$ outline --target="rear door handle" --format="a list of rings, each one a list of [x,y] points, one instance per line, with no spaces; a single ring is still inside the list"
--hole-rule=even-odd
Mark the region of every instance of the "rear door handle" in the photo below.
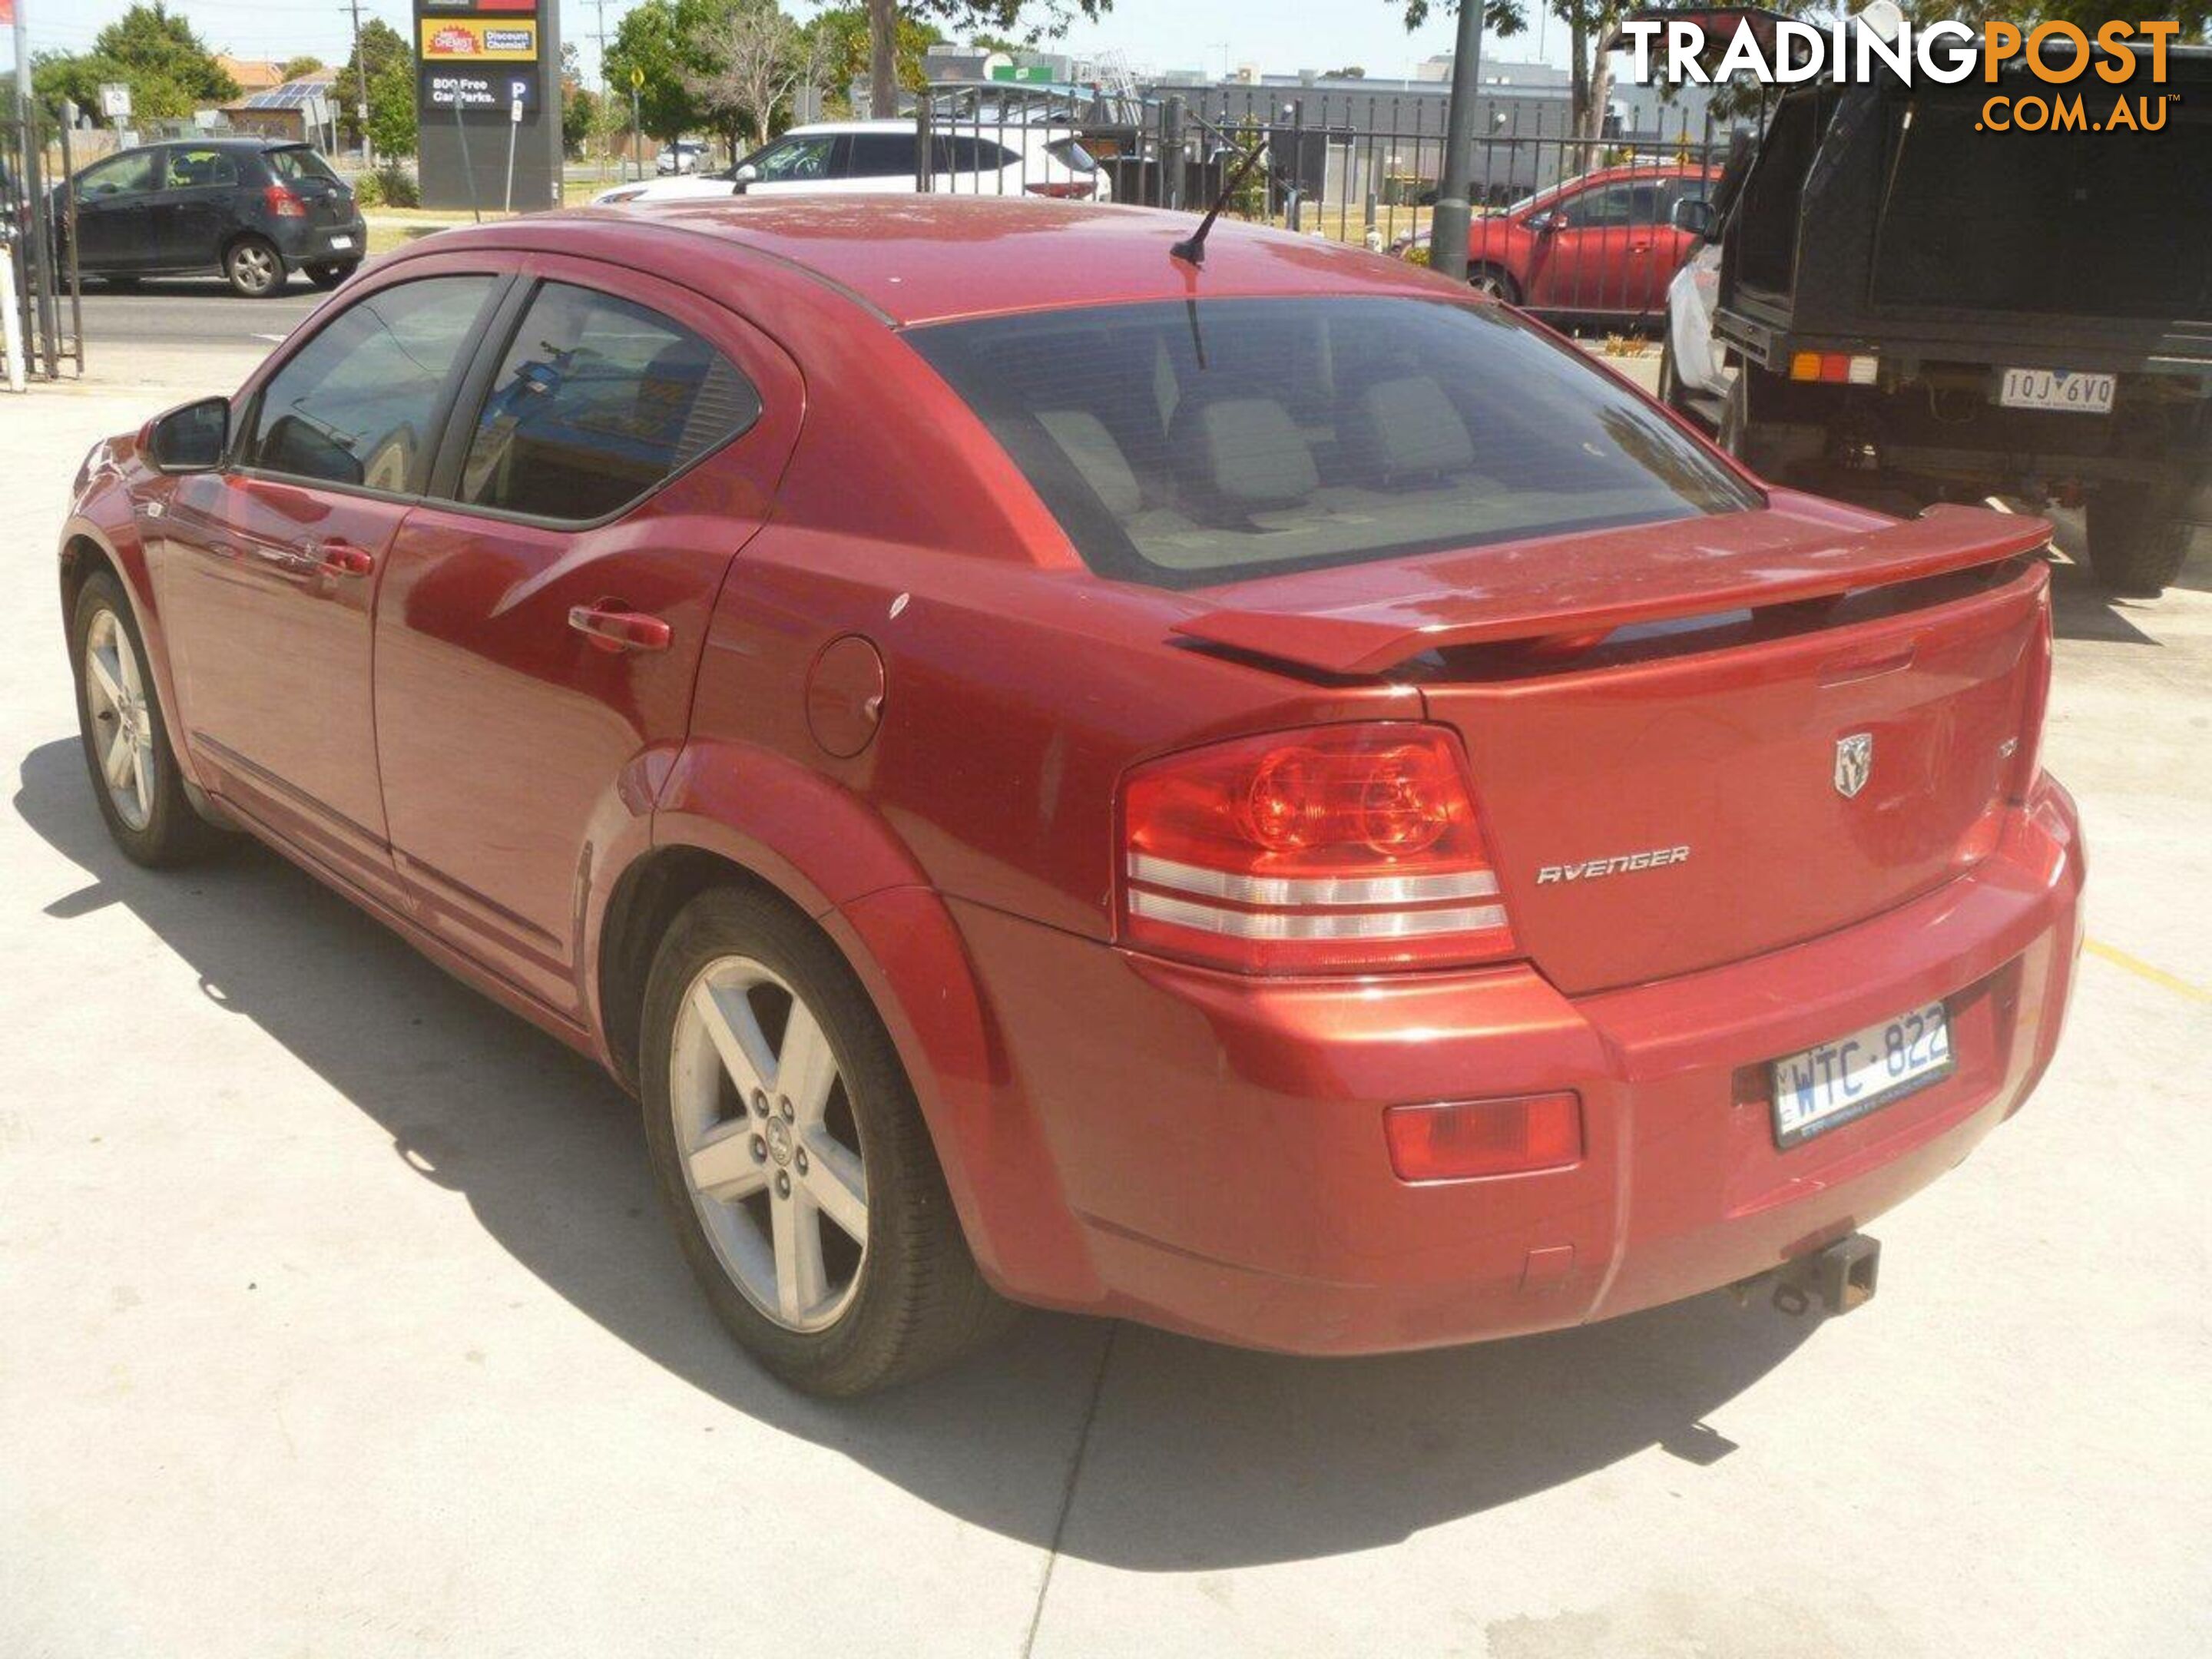
[[[610,653],[626,650],[665,651],[672,641],[672,630],[667,623],[660,618],[613,605],[575,605],[568,613],[568,626],[585,635],[592,647]]]
[[[374,556],[366,550],[339,540],[323,543],[319,550],[318,562],[321,568],[333,574],[351,577],[360,577],[370,574],[374,570]]]

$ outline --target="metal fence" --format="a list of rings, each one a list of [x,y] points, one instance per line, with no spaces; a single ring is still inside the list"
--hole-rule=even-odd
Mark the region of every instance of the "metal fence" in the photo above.
[[[1220,196],[1245,155],[1258,148],[1261,157],[1225,205],[1226,215],[1422,261],[1446,157],[1441,102],[1384,95],[1283,100],[1279,89],[1212,90],[1198,97],[1048,104],[987,86],[936,94],[918,106],[912,161],[919,190],[949,194],[1031,194],[1201,210]],[[1592,141],[1572,136],[1564,106],[1522,103],[1492,108],[1474,148],[1470,276],[1479,286],[1541,313],[1621,324],[1663,315],[1667,284],[1696,245],[1680,204],[1705,197],[1718,178],[1727,143],[1707,123],[1670,137],[1616,135]]]
[[[10,377],[58,379],[65,362],[82,375],[84,362],[80,287],[75,254],[73,196],[63,225],[52,223],[51,186],[73,172],[70,128],[35,104],[25,108],[10,96],[0,106],[0,232],[14,279],[17,325],[1,337],[21,343],[22,362],[9,365]]]

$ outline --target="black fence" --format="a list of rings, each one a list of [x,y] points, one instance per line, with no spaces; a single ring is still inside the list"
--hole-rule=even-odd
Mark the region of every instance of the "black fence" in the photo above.
[[[915,185],[925,192],[1060,197],[1201,211],[1228,191],[1224,214],[1422,261],[1447,157],[1443,100],[1385,94],[1284,98],[1280,88],[1206,89],[1190,98],[1047,102],[984,85],[934,95],[916,110]],[[1573,136],[1563,102],[1494,101],[1484,107],[1474,153],[1469,278],[1485,290],[1544,313],[1628,325],[1663,316],[1667,285],[1696,246],[1694,208],[1717,183],[1728,143],[1707,125],[1667,137],[1618,134],[1594,140]],[[1231,190],[1243,158],[1257,149],[1258,161]]]
[[[69,127],[35,104],[25,109],[10,96],[0,107],[0,237],[14,273],[19,339],[22,342],[24,378],[58,379],[65,362],[81,375],[84,366],[82,313],[73,224],[51,224],[52,185],[72,173]]]

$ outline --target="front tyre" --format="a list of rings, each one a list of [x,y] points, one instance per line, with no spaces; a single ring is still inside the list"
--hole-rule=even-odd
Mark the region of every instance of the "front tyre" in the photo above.
[[[718,1316],[743,1346],[790,1384],[813,1394],[849,1397],[910,1379],[948,1362],[997,1329],[1010,1311],[983,1282],[969,1252],[911,1087],[883,1024],[848,964],[805,918],[770,896],[735,888],[710,890],[689,903],[668,929],[648,979],[641,1032],[641,1087],[648,1150],[682,1249]]]
[[[96,802],[111,835],[125,855],[143,866],[160,867],[185,863],[204,854],[218,840],[218,832],[197,812],[186,793],[134,616],[118,580],[104,569],[88,579],[72,611],[70,637],[76,678],[82,744]]]
[[[1518,283],[1509,271],[1494,264],[1478,263],[1470,269],[1468,280],[1470,287],[1476,293],[1510,305],[1518,305],[1522,299],[1522,292]]]
[[[224,256],[224,273],[234,293],[244,298],[269,298],[280,293],[286,282],[287,270],[283,255],[274,245],[260,236],[248,235],[235,242]]]

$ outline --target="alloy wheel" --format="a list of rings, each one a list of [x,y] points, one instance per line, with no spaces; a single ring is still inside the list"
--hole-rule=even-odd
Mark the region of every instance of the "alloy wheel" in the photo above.
[[[127,633],[114,611],[103,609],[95,615],[87,633],[83,664],[87,706],[101,775],[118,816],[131,830],[144,830],[151,817],[155,789],[153,722],[143,670]]]
[[[253,294],[264,293],[271,286],[276,276],[276,258],[269,250],[257,243],[249,242],[235,249],[230,258],[234,278],[240,287]]]
[[[670,1107],[685,1185],[705,1232],[727,1277],[761,1313],[787,1330],[814,1333],[836,1323],[857,1294],[866,1261],[868,1210],[864,1147],[835,1054],[817,1016],[786,980],[750,957],[727,956],[707,964],[685,992],[671,1041]]]

